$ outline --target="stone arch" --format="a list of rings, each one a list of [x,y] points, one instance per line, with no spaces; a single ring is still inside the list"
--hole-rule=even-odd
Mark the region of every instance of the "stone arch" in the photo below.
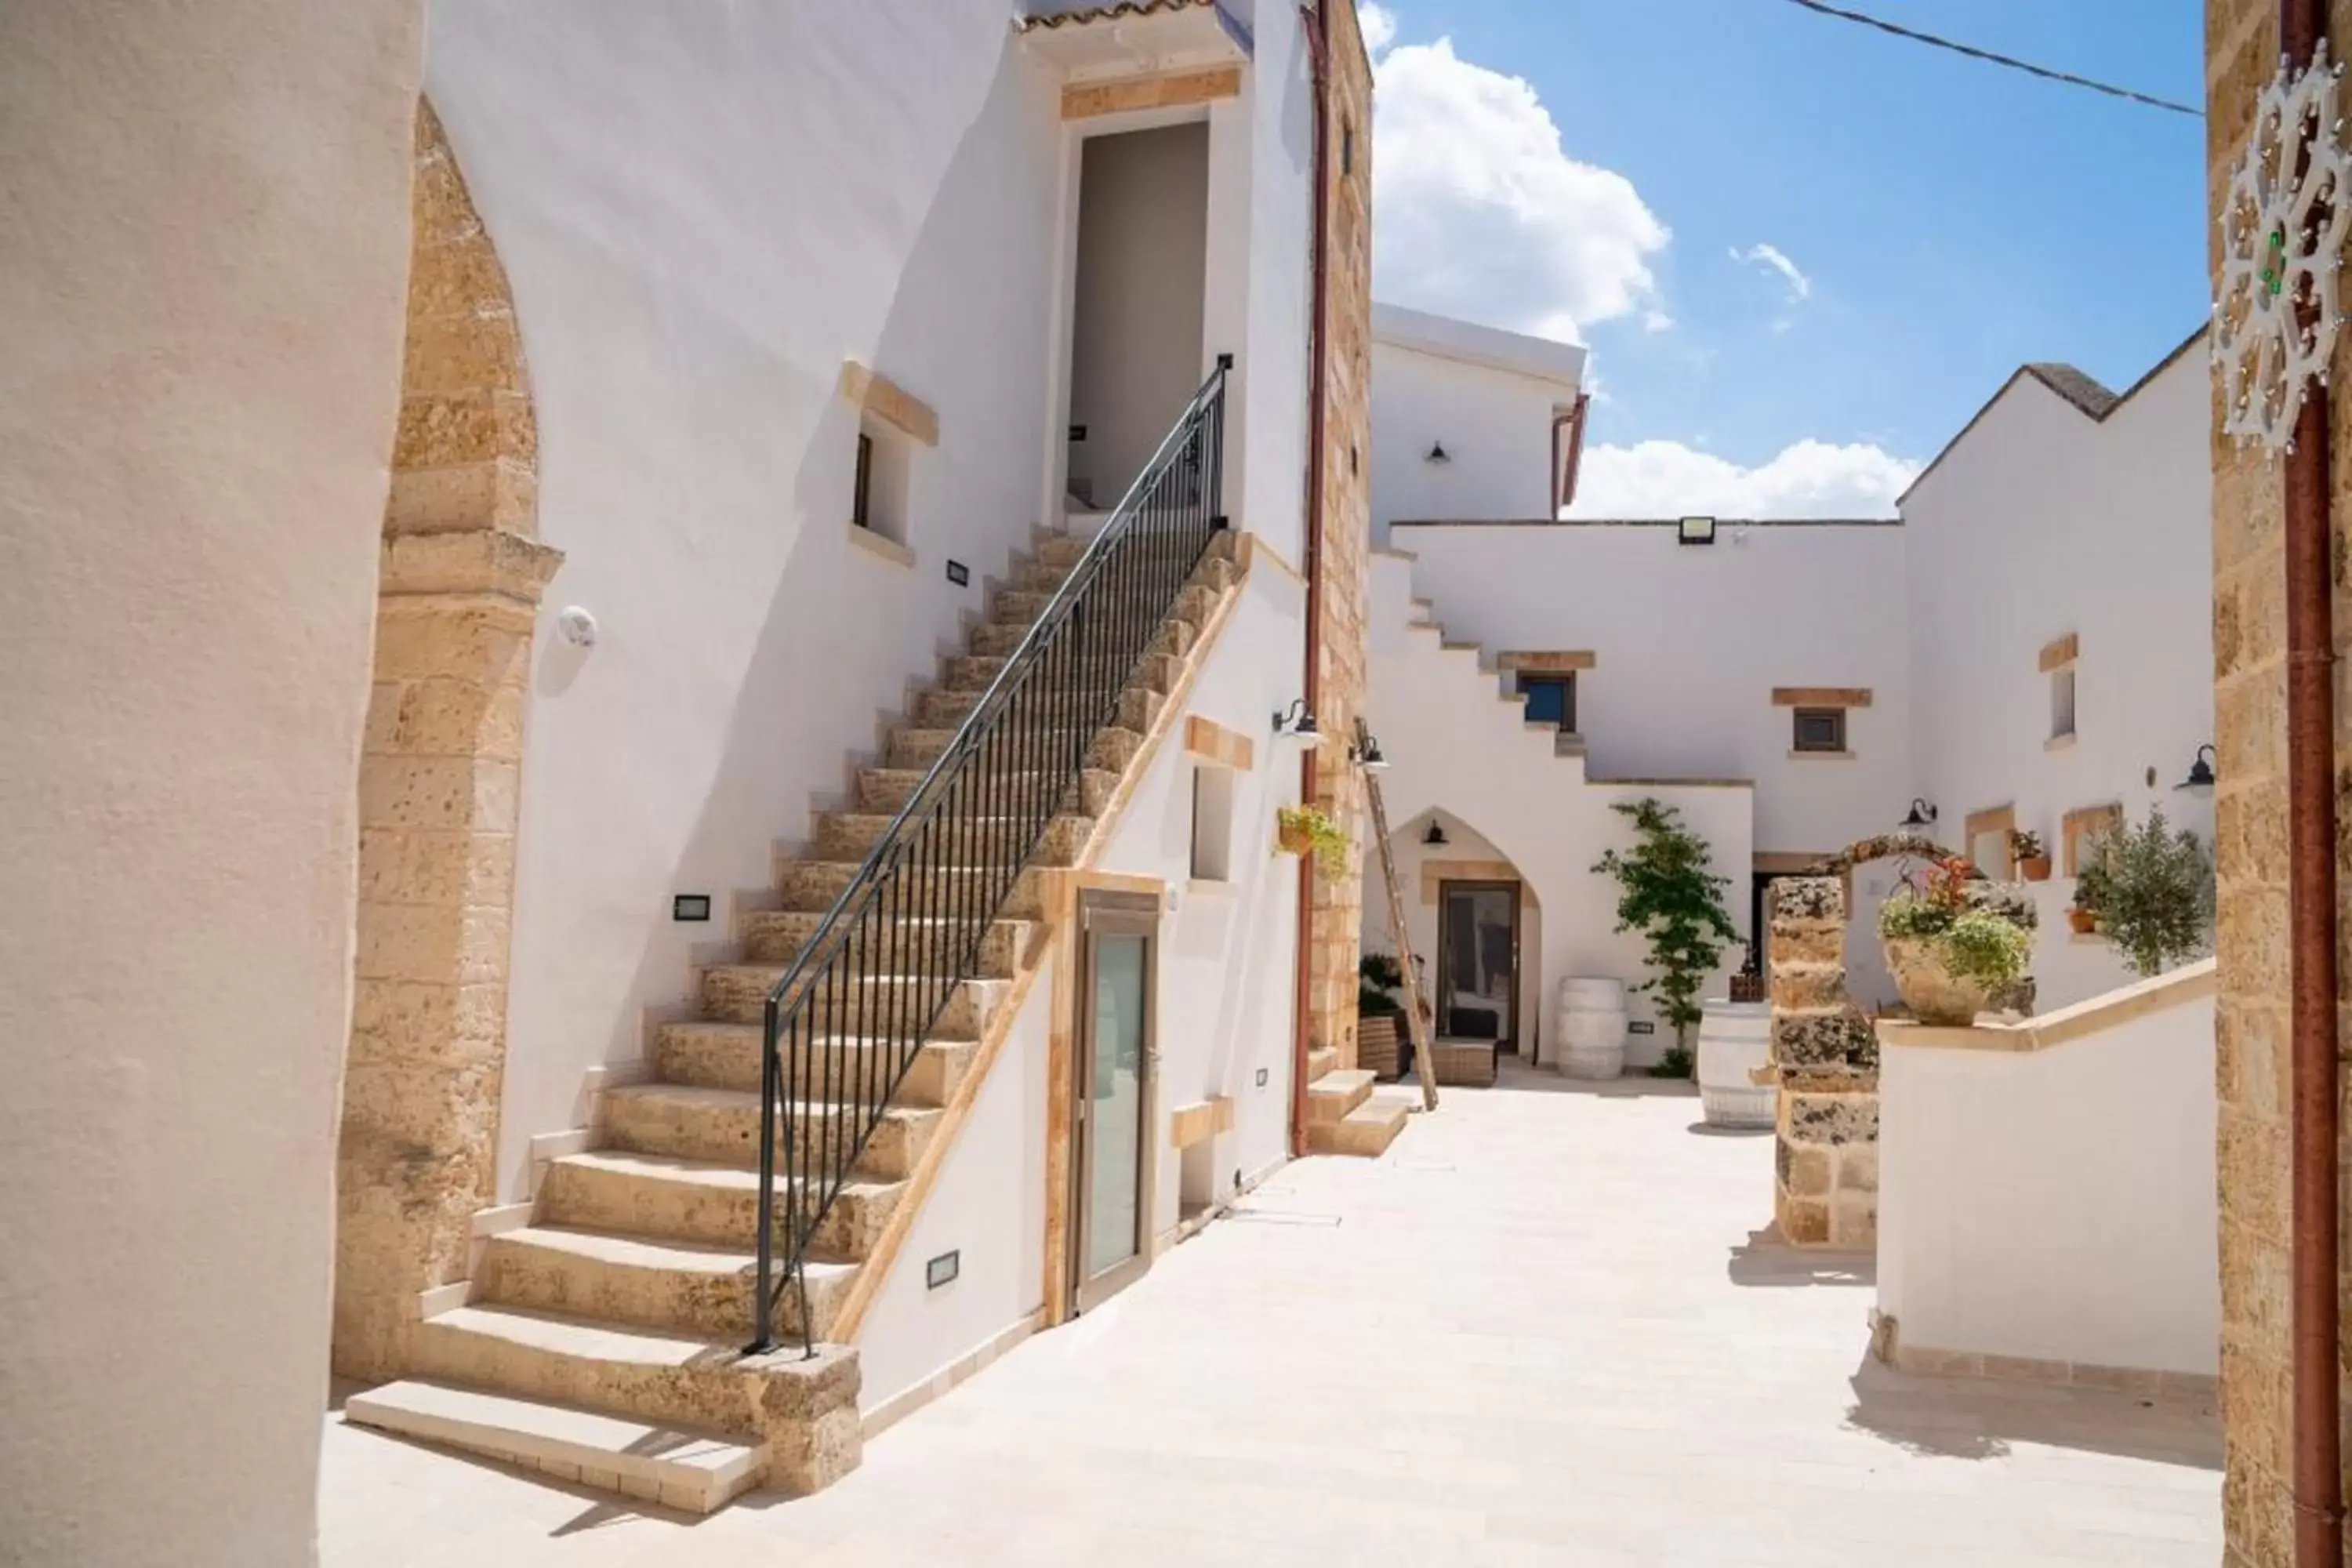
[[[359,770],[360,874],[353,1004],[339,1142],[334,1364],[342,1374],[380,1380],[405,1370],[409,1332],[433,1291],[466,1279],[473,1214],[495,1202],[514,864],[529,662],[540,595],[562,555],[535,540],[538,440],[522,342],[508,278],[431,105],[420,99],[415,121],[411,266],[400,401],[383,533],[371,704]]]
[[[1419,980],[1435,1029],[1439,967],[1436,885],[1444,880],[1516,881],[1520,888],[1517,986],[1517,1046],[1521,1062],[1534,1062],[1546,1033],[1542,1005],[1544,911],[1539,885],[1507,845],[1469,815],[1436,801],[1419,807],[1391,829],[1391,848],[1396,855],[1406,923],[1419,964]],[[1362,951],[1392,951],[1384,889],[1379,898],[1381,920],[1368,900],[1363,914]],[[1445,847],[1426,847],[1421,837],[1431,822],[1441,821],[1454,837]],[[1378,846],[1366,846],[1368,881],[1379,881]]]

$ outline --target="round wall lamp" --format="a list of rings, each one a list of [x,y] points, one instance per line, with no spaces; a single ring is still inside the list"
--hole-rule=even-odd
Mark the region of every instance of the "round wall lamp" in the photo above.
[[[1449,841],[1440,823],[1433,817],[1422,841],[1427,847],[1442,847],[1447,845]]]
[[[2209,742],[2198,748],[2187,777],[2174,786],[2176,790],[2210,789],[2215,786],[2217,777],[2214,763],[2218,757],[2216,747]]]
[[[1920,832],[1937,821],[1938,813],[1937,807],[1919,797],[1915,797],[1906,816],[1899,826],[1906,831]]]

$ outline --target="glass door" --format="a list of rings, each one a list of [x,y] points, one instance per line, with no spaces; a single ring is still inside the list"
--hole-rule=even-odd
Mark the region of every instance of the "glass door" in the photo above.
[[[1495,1041],[1501,1050],[1517,1050],[1519,883],[1514,882],[1444,882],[1440,889],[1438,1035],[1454,1039]]]
[[[1156,1052],[1152,1028],[1159,899],[1150,895],[1083,894],[1081,899],[1082,957],[1073,1124],[1075,1141],[1074,1283],[1076,1309],[1087,1311],[1140,1274],[1149,1264],[1154,1161],[1150,1136]]]

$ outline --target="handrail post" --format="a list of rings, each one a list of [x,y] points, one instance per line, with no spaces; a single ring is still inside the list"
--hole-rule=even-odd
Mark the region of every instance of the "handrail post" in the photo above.
[[[777,1104],[782,1094],[778,1000],[772,994],[765,1002],[763,1013],[760,1172],[757,1194],[760,1207],[756,1226],[756,1281],[754,1301],[754,1336],[746,1354],[764,1354],[774,1349],[772,1316],[773,1228],[775,1185]]]

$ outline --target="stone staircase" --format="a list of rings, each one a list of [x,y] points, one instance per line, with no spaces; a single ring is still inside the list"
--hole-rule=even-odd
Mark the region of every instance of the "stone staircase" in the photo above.
[[[1374,1099],[1375,1074],[1366,1069],[1339,1069],[1337,1048],[1324,1047],[1309,1052],[1307,1101],[1307,1146],[1310,1152],[1375,1158],[1383,1153],[1406,1124],[1410,1109],[1402,1101]]]
[[[946,1110],[1043,936],[1042,869],[1078,864],[1217,607],[1239,580],[1234,535],[1216,535],[1122,696],[1115,721],[1092,736],[1084,771],[990,925],[975,974],[959,982],[823,1222],[806,1268],[807,1322],[796,1289],[780,1296],[779,1331],[803,1342],[755,1358],[741,1353],[752,1333],[763,1002],[1083,554],[1086,539],[1042,531],[958,655],[949,656],[843,808],[817,812],[808,849],[776,866],[776,906],[743,919],[740,960],[702,972],[698,1018],[660,1028],[647,1080],[604,1090],[594,1148],[552,1160],[542,1172],[529,1222],[485,1243],[465,1304],[417,1325],[415,1377],[351,1398],[346,1419],[540,1469],[558,1478],[699,1514],[757,1485],[814,1491],[856,1467],[860,1456],[857,1352],[827,1338],[946,1118]],[[861,1026],[887,1016],[908,978],[866,973],[812,1019],[834,1071],[846,1075],[883,1065]],[[846,1109],[815,1098],[786,1108],[801,1140],[856,1140]],[[1366,1142],[1353,1085],[1327,1092],[1336,1133]],[[934,922],[906,920],[891,949],[908,960],[945,934]],[[988,861],[1020,849],[979,834],[970,851]]]

